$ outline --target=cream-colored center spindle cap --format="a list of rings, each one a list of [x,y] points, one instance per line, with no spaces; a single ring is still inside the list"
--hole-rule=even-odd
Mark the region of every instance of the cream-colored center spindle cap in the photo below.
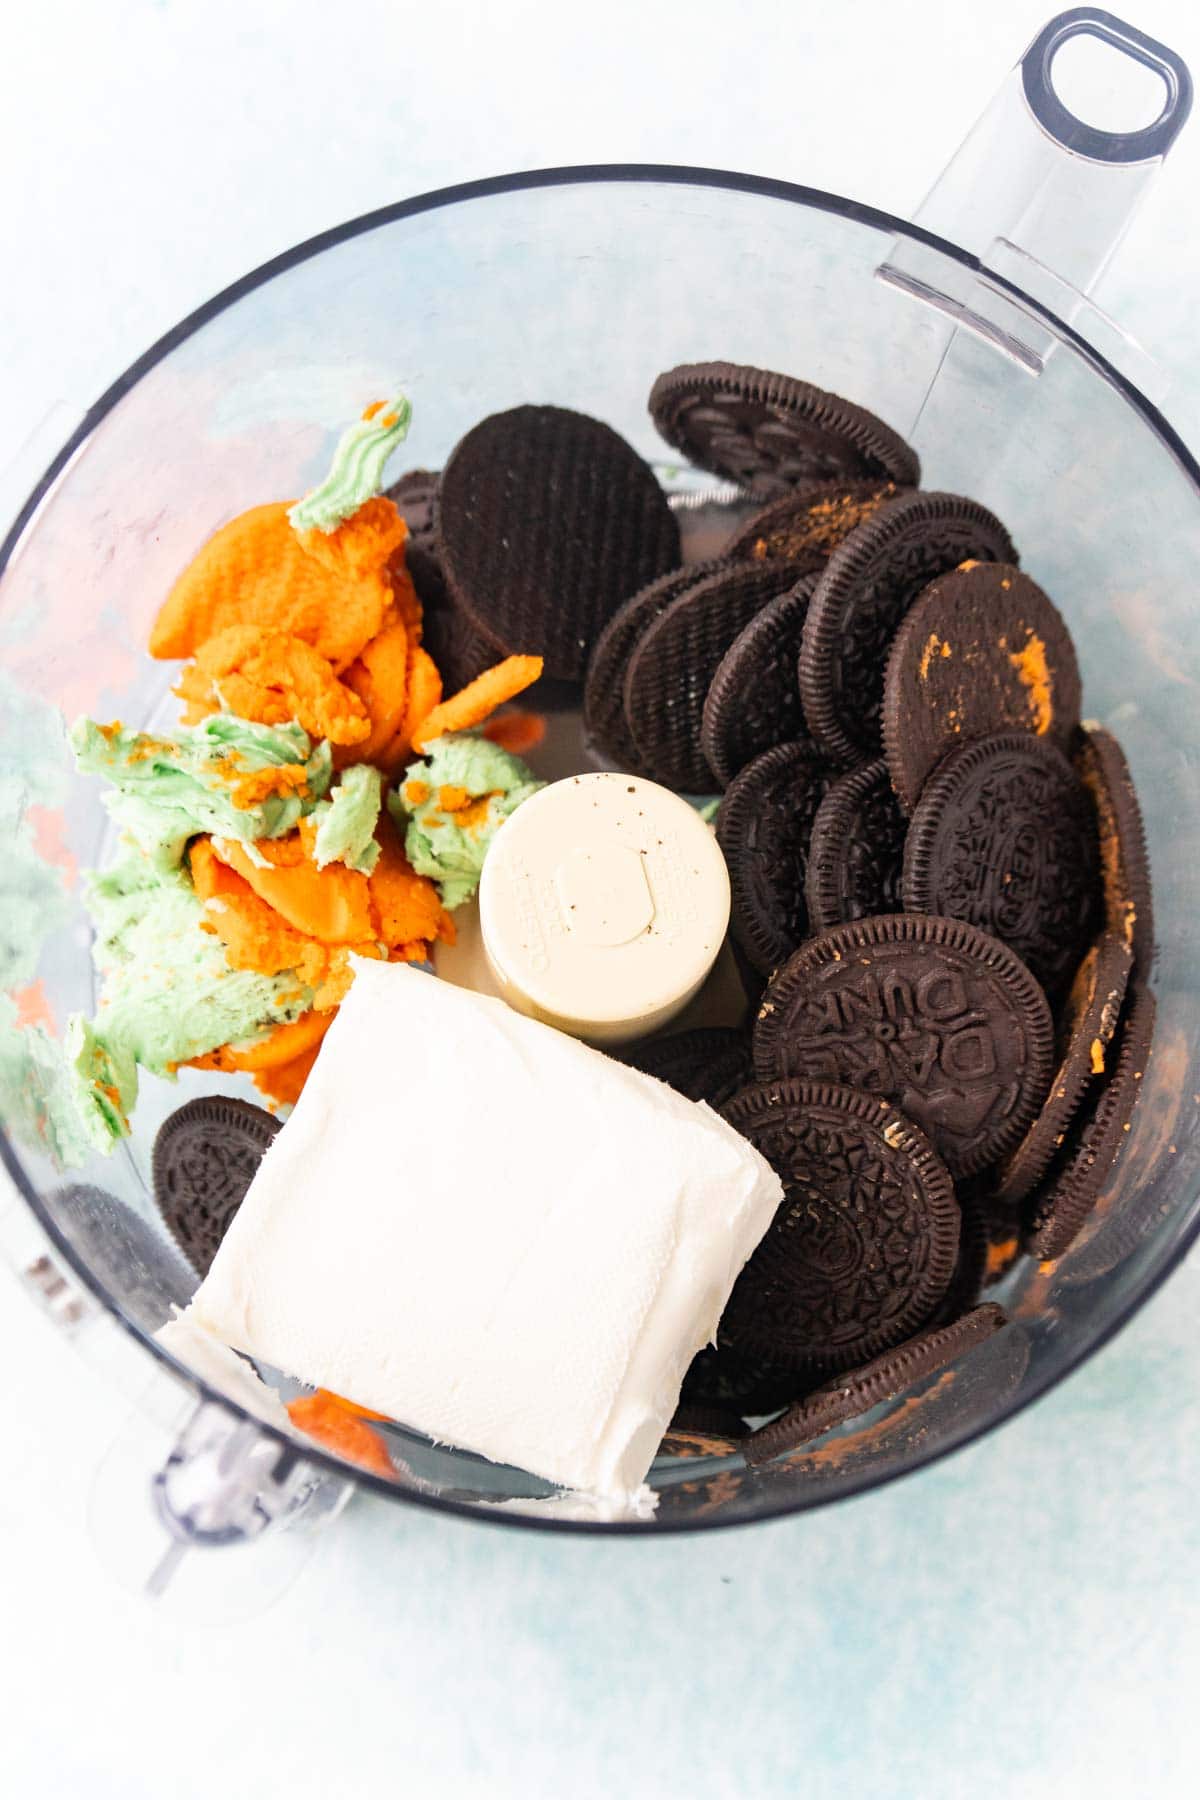
[[[499,830],[484,864],[479,893],[481,933],[488,961],[502,995],[516,1010],[597,1042],[618,1042],[646,1034],[678,1013],[705,980],[724,939],[731,905],[727,868],[712,833],[686,801],[662,786],[631,775],[592,772],[553,783],[525,802]]]

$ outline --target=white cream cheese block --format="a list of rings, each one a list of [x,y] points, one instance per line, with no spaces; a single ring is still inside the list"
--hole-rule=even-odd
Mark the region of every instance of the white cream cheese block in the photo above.
[[[268,1152],[185,1318],[238,1351],[386,1415],[433,1438],[585,1492],[624,1497],[639,1488],[676,1404],[683,1375],[694,1352],[711,1340],[734,1282],[783,1198],[779,1179],[759,1154],[714,1113],[554,1029],[413,968],[355,959],[355,979],[294,1111]]]

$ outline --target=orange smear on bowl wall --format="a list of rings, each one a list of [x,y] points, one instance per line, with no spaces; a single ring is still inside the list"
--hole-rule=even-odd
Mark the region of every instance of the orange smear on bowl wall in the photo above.
[[[517,708],[488,720],[482,727],[482,734],[510,754],[521,756],[536,748],[544,740],[546,733],[546,720],[542,714]]]
[[[387,1477],[395,1476],[382,1439],[367,1421],[382,1419],[382,1415],[359,1408],[324,1389],[287,1403],[288,1414],[296,1428],[333,1452],[369,1471]]]

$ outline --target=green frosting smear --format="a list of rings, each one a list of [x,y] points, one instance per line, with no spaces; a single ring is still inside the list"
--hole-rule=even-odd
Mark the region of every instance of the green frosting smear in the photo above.
[[[178,727],[170,737],[143,733],[81,719],[71,728],[70,740],[80,772],[107,778],[116,790],[103,798],[112,816],[163,875],[179,868],[189,838],[207,832],[246,842],[285,835],[326,794],[332,774],[331,750],[325,741],[314,746],[308,734],[296,724],[269,726],[218,713],[193,727]],[[289,767],[304,771],[300,788],[271,793],[252,803],[236,803],[237,784],[262,772]]]
[[[23,1026],[18,1021],[16,1006],[10,997],[0,993],[0,1098],[6,1130],[28,1150],[50,1157],[60,1167],[76,1167],[84,1162],[93,1146],[77,1104],[73,1079],[63,1047],[39,1025]]]
[[[319,870],[334,862],[340,862],[354,870],[370,876],[378,861],[380,850],[374,836],[382,802],[382,775],[369,764],[358,764],[346,769],[329,799],[318,803],[311,815],[317,822],[314,844],[314,859]]]
[[[480,735],[459,733],[439,737],[428,748],[426,758],[409,765],[397,790],[389,795],[388,804],[398,827],[404,831],[407,858],[415,870],[438,883],[444,907],[451,911],[475,895],[487,852],[501,824],[524,802],[543,786],[524,762]],[[442,788],[464,789],[475,805],[445,810],[438,799]]]
[[[312,1005],[313,995],[291,972],[270,976],[230,968],[220,939],[200,928],[205,913],[185,873],[158,871],[142,857],[130,856],[91,880],[87,901],[97,929],[93,955],[103,981],[101,1005],[93,1022],[76,1015],[68,1023],[64,1053],[83,1132],[92,1148],[105,1152],[129,1132],[129,1116],[138,1096],[138,1068],[169,1076],[174,1066],[226,1043],[250,1041],[279,1024],[296,1019]]]
[[[400,393],[393,401],[379,408],[370,419],[359,419],[345,431],[336,448],[329,474],[320,485],[290,508],[289,519],[296,532],[315,528],[329,534],[366,501],[381,492],[383,467],[396,447],[406,437],[411,417],[411,403]]]

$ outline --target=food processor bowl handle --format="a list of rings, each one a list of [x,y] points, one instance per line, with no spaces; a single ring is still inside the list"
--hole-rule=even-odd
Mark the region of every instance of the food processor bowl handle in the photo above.
[[[1003,291],[1008,283],[1075,328],[1117,362],[1124,372],[1153,391],[1159,384],[1145,354],[1088,300],[1191,110],[1193,86],[1187,66],[1178,54],[1115,16],[1094,7],[1076,7],[1053,17],[1035,37],[916,211],[912,224],[971,253],[978,270],[914,239],[896,241],[877,275],[995,343],[1032,374],[1038,374],[1053,350],[1053,337],[1016,317]],[[1094,127],[1074,114],[1055,85],[1055,61],[1065,44],[1089,37],[1154,72],[1164,85],[1164,101],[1156,119],[1140,129],[1117,132]]]

